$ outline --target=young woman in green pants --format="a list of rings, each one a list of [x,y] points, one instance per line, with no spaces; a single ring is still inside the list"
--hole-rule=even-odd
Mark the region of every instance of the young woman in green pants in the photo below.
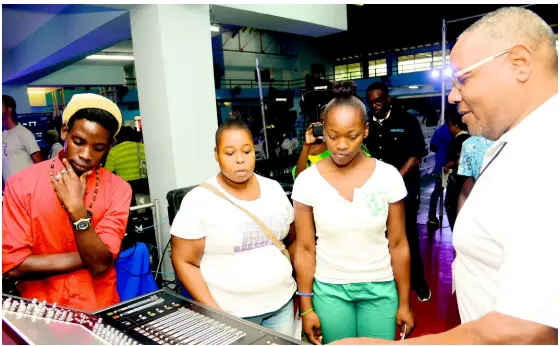
[[[405,230],[403,199],[406,195],[406,189],[402,178],[395,168],[378,160],[366,156],[360,148],[362,141],[369,134],[365,105],[352,94],[348,83],[335,89],[337,95],[327,106],[325,112],[324,136],[331,155],[302,172],[296,179],[292,195],[295,211],[296,237],[295,265],[304,331],[311,342],[315,344],[327,343],[344,338],[366,336],[393,340],[397,324],[408,334],[415,324],[409,305],[410,277],[410,256]]]

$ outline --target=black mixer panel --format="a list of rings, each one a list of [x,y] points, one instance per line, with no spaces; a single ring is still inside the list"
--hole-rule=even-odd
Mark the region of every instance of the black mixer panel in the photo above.
[[[261,344],[299,344],[298,341],[284,335],[206,307],[167,290],[162,290],[125,302],[96,313],[97,316],[101,317],[106,325],[116,329],[143,344],[168,344],[173,345],[196,344],[204,345]]]
[[[40,327],[45,330],[45,334],[49,333],[48,326],[37,326],[45,320],[47,325],[65,324],[66,329],[76,326],[82,328],[72,332],[66,331],[66,335],[75,335],[74,342],[78,339],[96,344],[135,345],[139,344],[152,345],[162,344],[179,345],[191,344],[206,345],[254,344],[271,345],[286,345],[301,344],[298,340],[210,308],[204,306],[168,290],[163,289],[110,307],[91,314],[47,304],[3,295],[3,319],[9,323],[24,340],[34,339],[24,334],[34,332]],[[78,337],[84,328],[92,335],[90,338]],[[54,336],[50,337],[46,336],[43,340],[60,340]],[[30,318],[29,323],[20,323],[22,318]],[[42,344],[36,340],[29,340],[37,344]]]

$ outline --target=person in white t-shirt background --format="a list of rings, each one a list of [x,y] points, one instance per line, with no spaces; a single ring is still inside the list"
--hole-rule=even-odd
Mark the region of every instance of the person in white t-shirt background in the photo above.
[[[296,246],[295,265],[304,333],[313,344],[329,343],[342,338],[365,336],[394,340],[397,325],[401,326],[401,333],[409,334],[415,323],[410,307],[410,255],[405,229],[404,201],[407,191],[402,177],[394,167],[365,155],[361,149],[362,140],[368,136],[367,112],[364,104],[352,94],[352,83],[343,83],[334,89],[336,97],[325,108],[324,135],[331,156],[304,170],[297,178],[291,195],[294,202],[296,226]]]
[[[172,261],[178,278],[195,300],[203,304],[232,314],[290,336],[294,334],[294,311],[293,296],[296,289],[292,265],[255,222],[230,202],[199,186],[190,191],[184,198],[171,228],[172,240]],[[217,129],[215,156],[221,171],[206,182],[217,188],[231,200],[247,210],[264,223],[293,254],[295,236],[293,226],[294,215],[292,206],[283,189],[278,182],[253,173],[256,160],[253,141],[250,130],[242,120],[227,120]]]
[[[10,176],[35,163],[43,161],[43,157],[34,135],[31,131],[21,125],[17,124],[16,103],[12,97],[7,95],[2,95],[2,167],[3,185],[7,181]]]
[[[59,141],[59,135],[56,129],[52,129],[48,130],[43,133],[43,137],[45,142],[49,147],[49,153],[47,159],[51,159],[55,158],[59,151],[63,150],[63,146]]]
[[[558,55],[553,31],[544,20],[528,9],[516,7],[505,7],[484,16],[461,34],[450,55],[452,65],[456,70],[448,101],[458,104],[458,109],[473,136],[481,136],[496,141],[485,156],[482,170],[469,196],[458,215],[453,236],[453,245],[457,253],[453,266],[453,280],[462,324],[446,332],[409,339],[399,343],[424,345],[433,344],[558,344],[558,329],[560,325],[560,282],[558,278],[560,231],[558,224],[558,198],[560,191],[554,162],[558,147],[557,132],[560,127],[560,101],[558,97]],[[385,340],[364,339],[342,339],[339,344],[384,344]]]

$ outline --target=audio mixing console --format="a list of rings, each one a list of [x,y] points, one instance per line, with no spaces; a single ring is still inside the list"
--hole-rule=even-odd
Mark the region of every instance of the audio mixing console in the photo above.
[[[68,344],[159,345],[167,344],[174,345],[209,345],[252,344],[271,345],[278,344],[285,345],[300,344],[298,340],[210,308],[204,306],[168,290],[164,289],[109,307],[94,313],[87,313],[43,302],[5,295],[2,298],[3,336],[16,335],[28,344]],[[9,330],[3,331],[6,326]]]

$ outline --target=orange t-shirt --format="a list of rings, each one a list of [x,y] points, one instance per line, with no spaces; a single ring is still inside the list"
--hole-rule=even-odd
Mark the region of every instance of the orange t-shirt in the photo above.
[[[28,167],[12,176],[7,183],[3,202],[2,233],[2,273],[4,274],[22,263],[29,255],[38,255],[77,252],[73,228],[69,220],[69,216],[60,203],[50,181],[52,159]],[[116,272],[113,265],[107,271],[98,277],[93,277],[85,268],[66,274],[55,275],[42,280],[32,281],[19,281],[18,288],[24,298],[34,298],[72,308],[91,312],[120,302],[116,287]],[[132,193],[130,185],[120,178],[101,167],[99,173],[99,185],[97,197],[92,209],[93,215],[92,224],[95,231],[116,259],[120,251],[120,246],[126,230]],[[84,199],[85,204],[88,208],[95,192],[96,175],[94,171],[87,179],[86,195]],[[58,173],[64,166],[59,156],[55,159],[54,174]]]

